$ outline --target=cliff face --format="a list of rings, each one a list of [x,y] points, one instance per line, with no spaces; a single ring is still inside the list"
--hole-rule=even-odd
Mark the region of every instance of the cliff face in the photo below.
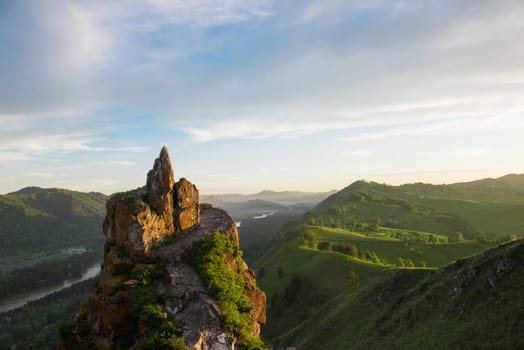
[[[200,205],[197,187],[184,178],[176,183],[168,152],[165,146],[148,174],[145,188],[113,195],[106,205],[107,212],[103,227],[106,242],[102,272],[97,282],[92,288],[86,305],[74,318],[70,332],[63,335],[62,349],[116,349],[121,348],[150,349],[236,349],[239,334],[224,325],[224,315],[221,305],[208,289],[206,284],[190,261],[194,243],[207,239],[215,232],[222,234],[233,246],[232,254],[224,254],[223,259],[229,270],[240,276],[244,295],[248,298],[250,307],[242,311],[248,315],[251,336],[259,337],[260,325],[265,322],[266,299],[264,293],[256,287],[255,275],[238,255],[239,249],[239,240],[235,222],[225,211],[205,204]],[[155,270],[150,274],[144,273]]]

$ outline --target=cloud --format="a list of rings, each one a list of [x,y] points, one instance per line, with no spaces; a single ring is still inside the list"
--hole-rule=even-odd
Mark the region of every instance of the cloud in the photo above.
[[[463,135],[471,133],[488,132],[498,130],[508,130],[524,128],[524,121],[522,118],[522,113],[518,113],[499,116],[482,116],[463,118],[447,118],[440,120],[424,120],[421,122],[392,127],[380,127],[372,130],[347,137],[339,138],[340,141],[351,142],[379,140],[396,137],[422,135],[438,135],[445,134],[449,135],[456,134],[461,134]]]
[[[363,157],[367,157],[371,156],[376,153],[376,150],[371,150],[361,149],[359,150],[349,150],[340,152],[341,155],[348,156]]]
[[[205,142],[228,139],[253,139],[276,138],[295,138],[301,136],[309,135],[327,130],[339,129],[355,123],[349,123],[332,121],[327,123],[322,121],[304,121],[301,123],[294,123],[291,119],[289,122],[283,121],[276,121],[272,119],[264,120],[252,120],[248,118],[246,120],[242,119],[226,120],[214,123],[210,123],[206,126],[184,128],[184,131],[192,137],[196,142]]]
[[[498,152],[491,147],[469,147],[465,148],[460,148],[455,150],[450,153],[452,157],[469,159],[474,158],[484,158],[491,157],[495,156]]]
[[[126,161],[112,161],[111,164],[119,166],[133,166],[137,164],[136,162]]]
[[[4,151],[0,150],[0,162],[5,163],[10,163],[16,161],[23,161],[31,159],[31,157],[25,153],[24,152],[12,151]]]
[[[66,154],[74,152],[133,152],[135,153],[148,151],[151,148],[143,146],[94,146],[106,140],[96,133],[96,129],[87,127],[82,123],[76,123],[68,124],[61,127],[55,125],[56,123],[49,119],[27,118],[29,119],[22,119],[14,124],[9,123],[3,124],[7,127],[0,138],[0,161],[24,161],[32,159],[42,156],[55,156],[59,154]],[[52,130],[46,129],[46,123],[53,126]],[[7,119],[0,121],[0,126],[3,125],[2,121],[6,121]]]

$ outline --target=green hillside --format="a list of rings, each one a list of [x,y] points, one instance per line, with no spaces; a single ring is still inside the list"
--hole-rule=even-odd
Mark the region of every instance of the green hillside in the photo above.
[[[326,199],[315,208],[312,215],[326,225],[333,221],[344,227],[350,226],[352,222],[368,224],[375,223],[384,226],[433,232],[448,236],[455,232],[462,232],[465,238],[473,239],[479,236],[487,236],[501,237],[513,234],[520,235],[524,233],[524,223],[519,214],[524,211],[524,175],[508,175],[498,179],[488,179],[471,182],[448,185],[410,184],[399,186],[391,186],[372,182],[358,181]]]
[[[99,193],[84,193],[60,189],[44,189],[32,187],[5,195],[0,195],[0,239],[2,243],[0,250],[1,271],[7,271],[51,260],[62,259],[75,254],[80,254],[88,250],[98,250],[103,242],[101,227],[105,212],[105,204],[107,197]]]
[[[381,229],[376,234],[367,234],[336,228],[331,228],[300,224],[290,224],[285,227],[281,236],[273,242],[272,246],[254,265],[261,288],[268,294],[268,321],[263,330],[263,335],[271,341],[288,338],[283,336],[311,318],[317,318],[320,310],[355,285],[368,285],[382,279],[385,273],[401,269],[431,271],[438,267],[461,258],[479,253],[490,247],[489,244],[466,240],[458,242],[433,243],[407,240],[387,236],[394,236],[396,230]],[[356,251],[355,255],[343,249],[352,246]],[[424,232],[413,232],[420,236],[429,235]],[[399,257],[402,263],[399,267]]]
[[[483,332],[494,326],[496,335],[489,339],[492,348],[517,345],[519,341],[512,333],[524,322],[521,316],[509,315],[510,307],[495,299],[499,292],[505,295],[509,279],[501,282],[500,287],[480,288],[481,284],[491,281],[487,266],[506,254],[516,255],[523,250],[522,243],[513,243],[482,253],[502,243],[514,240],[524,232],[524,220],[520,219],[524,208],[524,176],[512,175],[497,179],[489,179],[468,183],[449,185],[414,184],[395,186],[359,181],[326,199],[305,215],[301,222],[287,224],[265,254],[255,262],[260,287],[268,294],[268,323],[263,329],[263,336],[276,346],[295,346],[300,349],[397,348],[478,348],[479,338],[469,344],[471,332]],[[472,265],[478,276],[483,276],[475,282],[476,287],[456,296],[450,294],[458,280],[465,280],[464,287],[472,277],[467,277]],[[517,292],[508,292],[506,300],[519,299]],[[512,326],[492,324],[506,319],[511,320]],[[522,284],[524,277],[519,275],[516,282]],[[493,304],[481,305],[482,298]],[[490,309],[497,310],[493,315],[487,315]],[[467,314],[473,321],[464,321]],[[523,304],[522,297],[516,303]]]
[[[317,316],[309,318],[285,337],[285,342],[293,344],[299,349],[488,349],[518,349],[524,347],[524,340],[521,336],[524,325],[523,313],[524,299],[521,292],[524,287],[524,242],[520,240],[493,249],[468,259],[460,260],[436,271],[424,270],[404,270],[385,273],[382,279],[370,281],[346,290],[319,310]]]

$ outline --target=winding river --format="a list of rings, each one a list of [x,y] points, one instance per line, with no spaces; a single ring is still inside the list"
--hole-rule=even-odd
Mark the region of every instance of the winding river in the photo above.
[[[48,295],[69,287],[72,285],[96,276],[100,271],[101,262],[97,262],[87,268],[79,278],[62,281],[62,284],[43,288],[33,291],[24,293],[8,298],[0,300],[0,313],[6,312],[20,307],[28,303],[28,302],[40,299]]]

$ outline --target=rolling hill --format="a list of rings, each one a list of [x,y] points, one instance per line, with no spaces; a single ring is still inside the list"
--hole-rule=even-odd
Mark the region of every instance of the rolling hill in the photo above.
[[[494,347],[520,344],[513,332],[524,322],[521,316],[509,315],[511,308],[498,302],[491,292],[502,295],[512,282],[508,279],[499,287],[479,288],[491,277],[482,266],[493,266],[507,254],[517,257],[523,250],[521,241],[494,248],[499,244],[514,240],[524,232],[524,222],[521,215],[524,208],[524,175],[510,175],[501,178],[449,185],[410,184],[397,187],[359,180],[321,202],[298,222],[286,225],[267,251],[255,263],[261,288],[268,294],[268,322],[262,333],[275,346],[295,346],[308,349],[387,348],[432,348],[469,348],[469,344],[481,344],[480,338],[471,341],[470,332],[485,332],[492,326],[496,335],[488,339]],[[449,300],[449,291],[458,280],[477,279],[477,287]],[[516,288],[522,283],[522,259],[512,258],[517,267]],[[517,292],[508,292],[507,298],[514,298],[518,306],[524,302]],[[511,320],[512,326],[496,324],[506,319]],[[463,321],[466,316],[483,322]],[[490,308],[501,311],[489,316]],[[472,268],[475,272],[475,277],[467,277]],[[482,305],[483,297],[490,305]],[[439,315],[435,320],[427,315]]]
[[[524,286],[524,241],[520,240],[490,250],[467,259],[462,259],[436,271],[416,269],[385,272],[382,278],[359,284],[347,289],[318,309],[316,316],[311,317],[284,336],[285,342],[293,344],[298,348],[311,349],[503,349],[518,349],[524,346],[521,330],[524,325],[524,300],[521,291]]]
[[[31,187],[12,193],[0,196],[0,238],[3,243],[0,249],[0,256],[25,255],[35,253],[50,252],[70,247],[89,246],[102,243],[101,226],[104,215],[106,196],[99,193],[84,193],[59,189],[46,189]]]
[[[395,227],[440,233],[448,236],[454,232],[462,232],[466,238],[473,239],[480,235],[491,235],[498,237],[510,234],[524,234],[524,222],[519,215],[524,209],[524,175],[508,175],[497,179],[487,179],[466,183],[459,183],[450,185],[410,184],[399,186],[391,186],[372,182],[358,181],[331,196],[317,206],[312,213],[327,224],[331,218],[346,226],[352,222],[373,223],[389,227]]]

